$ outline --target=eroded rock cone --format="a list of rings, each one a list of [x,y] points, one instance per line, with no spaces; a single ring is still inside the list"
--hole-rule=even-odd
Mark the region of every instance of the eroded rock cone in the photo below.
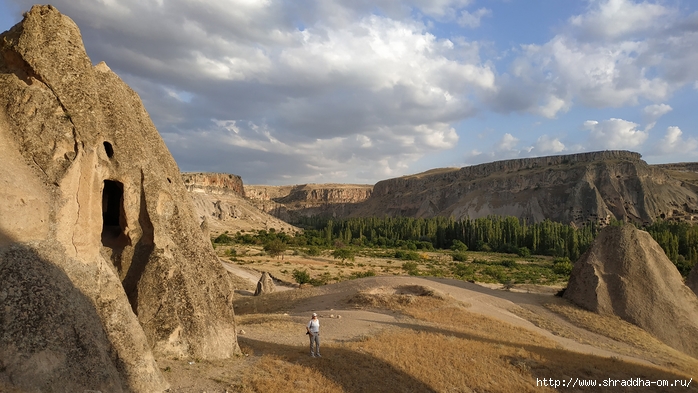
[[[103,63],[94,67],[86,55],[79,30],[74,22],[51,6],[34,6],[17,25],[0,37],[0,278],[0,391],[42,391],[49,385],[54,391],[157,392],[168,387],[153,360],[155,355],[217,359],[239,353],[231,304],[233,289],[209,242],[199,227],[177,166],[136,94]]]
[[[576,262],[564,297],[584,308],[602,314],[615,315],[644,329],[670,346],[698,358],[698,297],[684,284],[681,275],[662,250],[649,234],[630,225],[621,227],[607,227],[600,233],[589,250]]]
[[[268,272],[264,272],[261,277],[257,284],[257,288],[254,294],[256,296],[269,293],[273,293],[275,290],[275,285],[271,276]]]
[[[687,278],[686,284],[698,297],[698,264],[696,264],[691,271],[688,277]]]

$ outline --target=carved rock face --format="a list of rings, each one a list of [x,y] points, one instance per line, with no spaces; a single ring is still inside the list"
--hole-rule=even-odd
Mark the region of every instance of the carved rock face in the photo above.
[[[93,67],[83,48],[80,32],[74,22],[50,6],[35,6],[16,27],[2,34],[0,60],[0,138],[0,218],[0,297],[5,299],[0,310],[0,321],[12,321],[22,308],[19,299],[37,302],[56,297],[44,307],[34,307],[36,321],[44,321],[50,328],[21,332],[11,323],[0,327],[0,364],[20,365],[25,371],[0,367],[0,381],[9,380],[29,391],[43,380],[59,379],[73,390],[87,389],[107,391],[159,391],[167,387],[153,360],[153,354],[218,359],[238,353],[232,307],[232,288],[207,239],[202,234],[176,164],[150,120],[138,96],[103,63]],[[79,369],[95,369],[94,362],[100,362],[105,378],[85,380]],[[51,371],[31,367],[46,356],[56,365]],[[85,343],[83,352],[75,350],[75,341]],[[53,330],[61,332],[59,340],[47,336]],[[35,287],[37,283],[56,281],[54,285]],[[38,273],[20,275],[20,269]],[[42,296],[31,297],[34,290]]]
[[[606,227],[595,240],[591,248],[576,262],[564,297],[582,307],[601,314],[614,315],[641,327],[670,346],[694,357],[698,356],[698,297],[684,284],[681,275],[649,233],[637,229],[629,225],[621,227]]]

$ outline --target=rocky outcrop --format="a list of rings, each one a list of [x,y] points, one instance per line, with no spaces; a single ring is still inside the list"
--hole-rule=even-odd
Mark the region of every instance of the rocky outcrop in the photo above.
[[[214,236],[225,232],[234,233],[241,231],[255,231],[272,229],[289,233],[296,233],[299,229],[276,217],[270,215],[261,210],[245,197],[245,192],[242,180],[238,175],[215,173],[182,173],[182,179],[193,201],[196,213],[199,218],[200,222],[206,221],[206,226],[210,234]]]
[[[264,272],[258,281],[254,296],[258,296],[260,295],[267,294],[275,292],[275,285],[271,276],[268,272]]]
[[[292,222],[299,217],[312,216],[345,217],[349,215],[363,202],[370,198],[374,186],[366,185],[338,184],[304,184],[306,185],[283,186],[245,186],[245,194],[259,209],[279,218]]]
[[[582,307],[600,314],[615,315],[644,329],[670,346],[698,358],[698,297],[684,284],[680,274],[661,248],[648,233],[637,229],[630,225],[621,227],[611,226],[604,229],[595,240],[591,247],[575,264],[564,297]]]
[[[0,390],[43,391],[49,385],[51,391],[157,392],[168,387],[154,361],[154,355],[216,359],[238,354],[232,305],[233,287],[199,226],[178,168],[136,94],[103,63],[93,66],[83,47],[80,33],[74,22],[51,6],[34,6],[23,21],[1,36],[0,68],[0,204]]]
[[[227,194],[234,193],[242,197],[245,197],[243,182],[240,176],[222,173],[188,173],[186,172],[181,175],[187,191],[194,193],[219,194]]]
[[[371,197],[352,211],[349,216],[403,216],[420,217],[449,216],[459,219],[467,217],[476,218],[491,215],[515,216],[530,222],[538,222],[548,219],[560,222],[582,224],[588,221],[607,221],[612,218],[644,224],[652,222],[659,218],[698,221],[698,188],[670,176],[665,170],[647,165],[637,153],[622,151],[599,152],[502,161],[457,169],[443,169],[379,182],[374,187]]]

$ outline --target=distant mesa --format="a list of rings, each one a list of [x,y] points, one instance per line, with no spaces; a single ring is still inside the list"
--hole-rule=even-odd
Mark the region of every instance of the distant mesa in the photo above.
[[[630,224],[621,227],[610,226],[601,231],[589,250],[575,263],[564,297],[581,307],[600,314],[617,316],[644,329],[671,347],[698,358],[698,297],[683,282],[681,275],[649,233],[637,229]]]
[[[332,218],[367,217],[380,216],[426,218],[441,216],[457,219],[485,217],[491,215],[514,216],[531,223],[547,220],[582,225],[589,222],[607,223],[613,220],[636,223],[642,225],[651,223],[659,219],[698,222],[698,163],[647,165],[638,153],[626,151],[600,151],[595,152],[500,161],[460,168],[446,168],[434,169],[423,173],[380,181],[374,185],[353,185],[319,184],[288,186],[244,186],[246,197],[260,209],[278,218],[291,222],[297,221],[300,217],[317,215]]]
[[[177,166],[136,94],[103,63],[93,67],[85,52],[79,30],[74,22],[51,6],[33,6],[20,23],[1,35],[0,85],[0,249],[0,391],[44,391],[48,385],[55,391],[160,392],[168,388],[153,355],[185,358],[220,359],[239,354],[232,306],[233,289],[209,242],[200,229]]]

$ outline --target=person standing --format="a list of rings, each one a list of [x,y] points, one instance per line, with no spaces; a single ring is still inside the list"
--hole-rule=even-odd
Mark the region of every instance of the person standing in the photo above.
[[[319,329],[320,326],[317,314],[313,312],[311,319],[307,325],[307,333],[310,339],[310,353],[312,357],[321,357],[319,350],[320,346]],[[313,350],[313,345],[315,346],[315,350]]]

